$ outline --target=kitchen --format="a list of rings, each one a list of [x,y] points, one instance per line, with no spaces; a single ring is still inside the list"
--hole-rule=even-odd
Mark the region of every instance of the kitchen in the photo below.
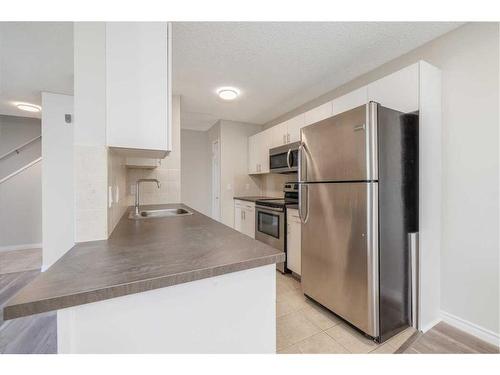
[[[404,48],[382,56],[368,68],[361,66],[332,81],[313,84],[330,66],[320,64],[302,77],[296,68],[309,62],[287,51],[298,60],[270,86],[269,77],[277,74],[275,67],[267,70],[254,59],[243,62],[259,49],[268,67],[273,58],[281,62],[282,56],[270,57],[267,35],[274,32],[276,43],[284,43],[291,27],[303,29],[302,49],[320,32],[330,35],[322,43],[333,44],[336,24],[246,24],[161,22],[157,23],[74,23],[74,108],[61,110],[74,115],[72,166],[44,163],[44,168],[73,175],[77,186],[46,185],[62,194],[46,197],[46,221],[61,223],[60,206],[75,201],[74,211],[65,209],[65,220],[76,221],[72,238],[63,238],[53,228],[44,237],[42,274],[3,306],[6,322],[57,310],[58,353],[390,353],[412,349],[413,342],[438,329],[441,320],[459,325],[441,309],[443,210],[443,170],[449,167],[444,157],[443,95],[448,57],[434,56],[437,46],[453,44],[465,34],[479,37],[492,34],[493,25],[431,23],[420,29],[415,24]],[[42,133],[52,104],[60,113],[61,98],[42,94]],[[254,47],[245,53],[231,46],[231,39],[217,47],[216,43],[232,29],[239,42]],[[406,25],[370,25],[398,34]],[[58,144],[58,134],[44,133],[43,142]],[[49,161],[54,148],[45,147],[43,158]],[[482,339],[491,339],[493,331],[484,329]],[[381,42],[390,51],[391,37]],[[297,74],[297,82],[285,83]],[[324,45],[318,44],[315,59]],[[143,54],[131,58],[139,48]],[[349,258],[351,250],[360,254]],[[144,322],[130,327],[130,322]]]

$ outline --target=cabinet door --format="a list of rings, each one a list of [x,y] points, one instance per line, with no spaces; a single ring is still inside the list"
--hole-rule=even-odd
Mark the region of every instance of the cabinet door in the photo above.
[[[365,86],[347,94],[337,98],[333,100],[332,106],[333,110],[332,114],[335,115],[352,109],[365,104],[368,102],[368,90],[367,86]]]
[[[287,267],[292,271],[301,276],[301,223],[296,210],[290,211],[287,216]]]
[[[258,172],[258,166],[260,151],[258,140],[258,134],[251,136],[248,139],[248,173],[250,174],[254,174]]]
[[[324,104],[304,113],[304,126],[306,126],[315,123],[324,119],[332,116],[332,103],[331,101],[329,102]]]
[[[271,148],[283,145],[287,143],[287,122],[283,122],[283,123],[276,125],[271,128],[271,135],[272,139],[270,145]]]
[[[259,134],[260,153],[259,162],[259,173],[269,173],[269,149],[272,148],[272,139],[273,129],[269,128],[260,133]]]
[[[243,222],[242,226],[243,228],[242,232],[252,238],[255,238],[255,209],[247,206],[243,210]]]
[[[305,122],[305,114],[303,113],[291,119],[286,122],[287,128],[287,143],[290,143],[295,142],[300,140],[300,129],[304,126]]]
[[[418,101],[419,87],[418,63],[398,71],[368,85],[368,97],[370,101],[374,101],[386,107],[407,113],[418,110],[419,105]]]
[[[111,22],[106,24],[106,113],[107,145],[113,147],[159,151],[164,158],[165,153],[170,150],[169,142],[170,112],[170,83],[167,27],[167,23],[161,22]]]
[[[240,232],[243,232],[242,222],[243,218],[242,207],[239,203],[240,201],[235,200],[234,207],[234,229]]]

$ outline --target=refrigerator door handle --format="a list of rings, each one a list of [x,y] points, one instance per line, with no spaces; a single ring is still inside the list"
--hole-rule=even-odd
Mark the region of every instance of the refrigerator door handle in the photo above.
[[[299,202],[298,207],[299,217],[302,224],[308,223],[307,222],[309,215],[309,192],[308,185],[306,184],[299,184]],[[302,192],[304,188],[306,189],[305,193],[305,197],[303,196],[303,192]],[[305,199],[305,206],[304,208],[303,202],[304,197]],[[304,214],[304,210],[305,208],[305,217]]]
[[[307,153],[306,145],[302,142],[301,142],[298,148],[298,177],[298,182],[304,182],[303,176],[304,174],[304,169],[305,169],[305,173],[307,174],[307,164],[306,151]],[[304,163],[305,168],[302,168]]]

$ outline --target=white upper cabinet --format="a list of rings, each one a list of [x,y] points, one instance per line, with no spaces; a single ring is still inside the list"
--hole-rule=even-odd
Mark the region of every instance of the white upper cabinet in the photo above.
[[[368,101],[368,90],[367,86],[364,86],[347,94],[337,98],[333,100],[333,110],[332,114],[336,115],[360,106],[366,104]]]
[[[300,115],[293,117],[293,118],[286,121],[287,127],[287,143],[295,142],[300,140],[300,129],[304,126],[305,122],[305,114],[300,114]]]
[[[317,122],[332,116],[333,111],[332,110],[332,103],[331,101],[310,110],[304,113],[304,126],[306,126]]]
[[[272,129],[271,135],[272,137],[271,144],[271,148],[283,145],[287,143],[287,137],[288,131],[287,124],[288,123],[284,122],[269,128]]]
[[[272,127],[272,143],[271,147],[275,147],[298,141],[300,138],[300,130],[304,125],[304,115],[303,113],[284,122],[279,124]]]
[[[140,156],[163,157],[171,150],[170,128],[171,108],[170,45],[168,31],[168,24],[163,22],[111,22],[106,24],[106,86],[107,146],[139,150],[145,150]]]
[[[269,128],[258,134],[261,134],[260,141],[259,166],[259,173],[269,173],[269,149],[273,147],[272,144],[272,140],[273,128]]]
[[[248,146],[248,173],[252,174],[269,173],[269,149],[272,148],[272,137],[274,133],[273,128],[269,128],[261,132],[249,137]]]
[[[417,111],[419,107],[418,92],[419,94],[419,65],[416,63],[376,81],[368,85],[368,100],[376,102],[386,107],[406,113],[410,112]]]
[[[258,144],[259,140],[259,134],[255,134],[255,135],[249,137],[248,140],[248,173],[250,174],[254,174],[258,173],[259,153],[259,148]]]

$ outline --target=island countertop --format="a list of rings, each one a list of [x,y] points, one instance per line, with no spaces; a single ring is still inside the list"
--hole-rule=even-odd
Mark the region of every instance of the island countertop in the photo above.
[[[137,220],[128,220],[128,211],[121,219],[108,240],[78,243],[47,270],[42,273],[10,300],[4,307],[4,316],[5,320],[69,307],[170,286],[285,261],[284,253],[236,231],[182,204],[142,206],[149,209],[168,208],[185,208],[193,212],[193,215]]]

